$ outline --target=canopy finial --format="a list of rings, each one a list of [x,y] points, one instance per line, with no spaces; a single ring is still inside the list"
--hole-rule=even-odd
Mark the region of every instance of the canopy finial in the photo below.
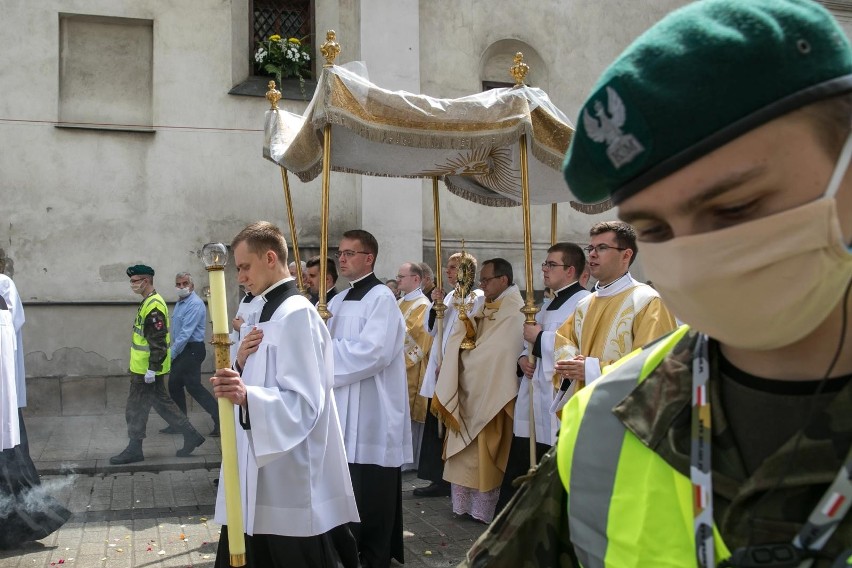
[[[511,74],[515,80],[516,86],[524,85],[524,81],[529,71],[529,66],[523,62],[523,56],[522,52],[517,52],[514,57],[514,62],[510,69]]]
[[[331,67],[334,65],[334,61],[341,51],[340,45],[336,40],[336,32],[333,30],[328,30],[326,34],[326,40],[321,47],[321,52],[326,61],[323,67]]]
[[[276,89],[276,85],[275,81],[271,80],[268,83],[268,90],[265,95],[267,100],[269,101],[271,105],[270,110],[278,110],[278,101],[283,97],[280,91]]]

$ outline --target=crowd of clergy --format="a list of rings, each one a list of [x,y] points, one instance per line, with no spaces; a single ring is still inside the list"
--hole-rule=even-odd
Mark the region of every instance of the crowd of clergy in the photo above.
[[[287,248],[279,229],[267,223],[250,224],[232,243],[240,283],[247,292],[234,319],[234,369],[218,370],[212,380],[216,397],[226,396],[239,406],[238,451],[247,494],[246,527],[250,564],[277,565],[274,560],[300,555],[322,566],[329,557],[342,565],[384,567],[394,559],[403,562],[401,473],[410,469],[432,484],[418,489],[419,496],[451,496],[453,512],[488,524],[511,501],[517,482],[556,441],[559,410],[577,389],[597,379],[608,364],[677,326],[652,286],[634,280],[629,269],[638,252],[633,228],[619,221],[593,225],[588,245],[563,242],[552,245],[540,267],[549,293],[532,323],[525,323],[524,302],[511,263],[496,257],[480,263],[466,252],[451,254],[445,269],[447,288],[422,263],[406,262],[399,267],[394,289],[373,273],[380,245],[367,230],[347,230],[339,244],[336,263],[329,259],[325,284],[319,282],[319,257],[289,269],[302,270],[309,298],[300,294],[287,266]],[[324,323],[315,308],[322,284],[326,288],[330,318]],[[221,486],[216,521],[226,524],[224,495]],[[227,530],[224,526],[218,565],[225,566]],[[349,286],[339,292],[334,288],[338,275],[348,278]],[[597,281],[591,291],[587,288],[590,277]],[[307,331],[293,335],[294,325]]]

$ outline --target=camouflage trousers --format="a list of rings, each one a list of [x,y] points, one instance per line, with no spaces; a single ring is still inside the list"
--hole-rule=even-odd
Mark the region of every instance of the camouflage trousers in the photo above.
[[[152,406],[159,415],[172,427],[185,434],[192,433],[196,431],[189,421],[186,415],[182,413],[166,391],[165,381],[166,375],[157,376],[154,383],[148,384],[144,383],[144,375],[131,373],[130,389],[125,412],[129,440],[140,440],[146,438],[146,428],[149,414]]]

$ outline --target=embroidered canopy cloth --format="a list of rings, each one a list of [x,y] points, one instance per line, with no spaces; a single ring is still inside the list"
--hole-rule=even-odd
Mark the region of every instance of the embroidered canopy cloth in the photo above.
[[[522,135],[527,135],[530,200],[532,204],[571,202],[576,209],[593,214],[610,208],[609,201],[588,206],[573,202],[574,197],[561,175],[562,161],[574,131],[570,121],[550,100],[543,90],[525,85],[495,89],[456,99],[442,99],[399,91],[389,91],[370,82],[364,64],[356,62],[324,69],[314,96],[303,117],[278,109],[266,112],[264,157],[282,166],[306,183],[322,173],[323,128],[331,124],[331,170],[379,176],[415,178],[440,177],[454,194],[474,202],[490,206],[515,206],[521,203],[521,176],[519,143]]]

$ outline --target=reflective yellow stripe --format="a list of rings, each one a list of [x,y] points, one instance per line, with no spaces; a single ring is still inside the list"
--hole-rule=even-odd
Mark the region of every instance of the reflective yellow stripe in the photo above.
[[[557,450],[559,473],[568,492],[569,526],[577,555],[584,567],[637,567],[651,565],[666,568],[695,564],[695,549],[690,481],[623,427],[610,411],[657,367],[690,330],[684,326],[645,349],[635,351],[606,369],[607,381],[599,380],[576,394],[563,412],[563,420]],[[714,526],[717,558],[724,559],[731,554]],[[584,435],[578,436],[582,427]]]
[[[162,370],[156,374],[165,374],[169,372],[171,363],[170,350],[170,324],[168,310],[164,301],[158,293],[145,299],[137,312],[136,319],[131,339],[131,346],[129,366],[133,373],[144,374],[148,369],[150,353],[150,346],[144,336],[144,321],[153,309],[158,308],[163,314],[165,319],[167,354],[162,364]]]

